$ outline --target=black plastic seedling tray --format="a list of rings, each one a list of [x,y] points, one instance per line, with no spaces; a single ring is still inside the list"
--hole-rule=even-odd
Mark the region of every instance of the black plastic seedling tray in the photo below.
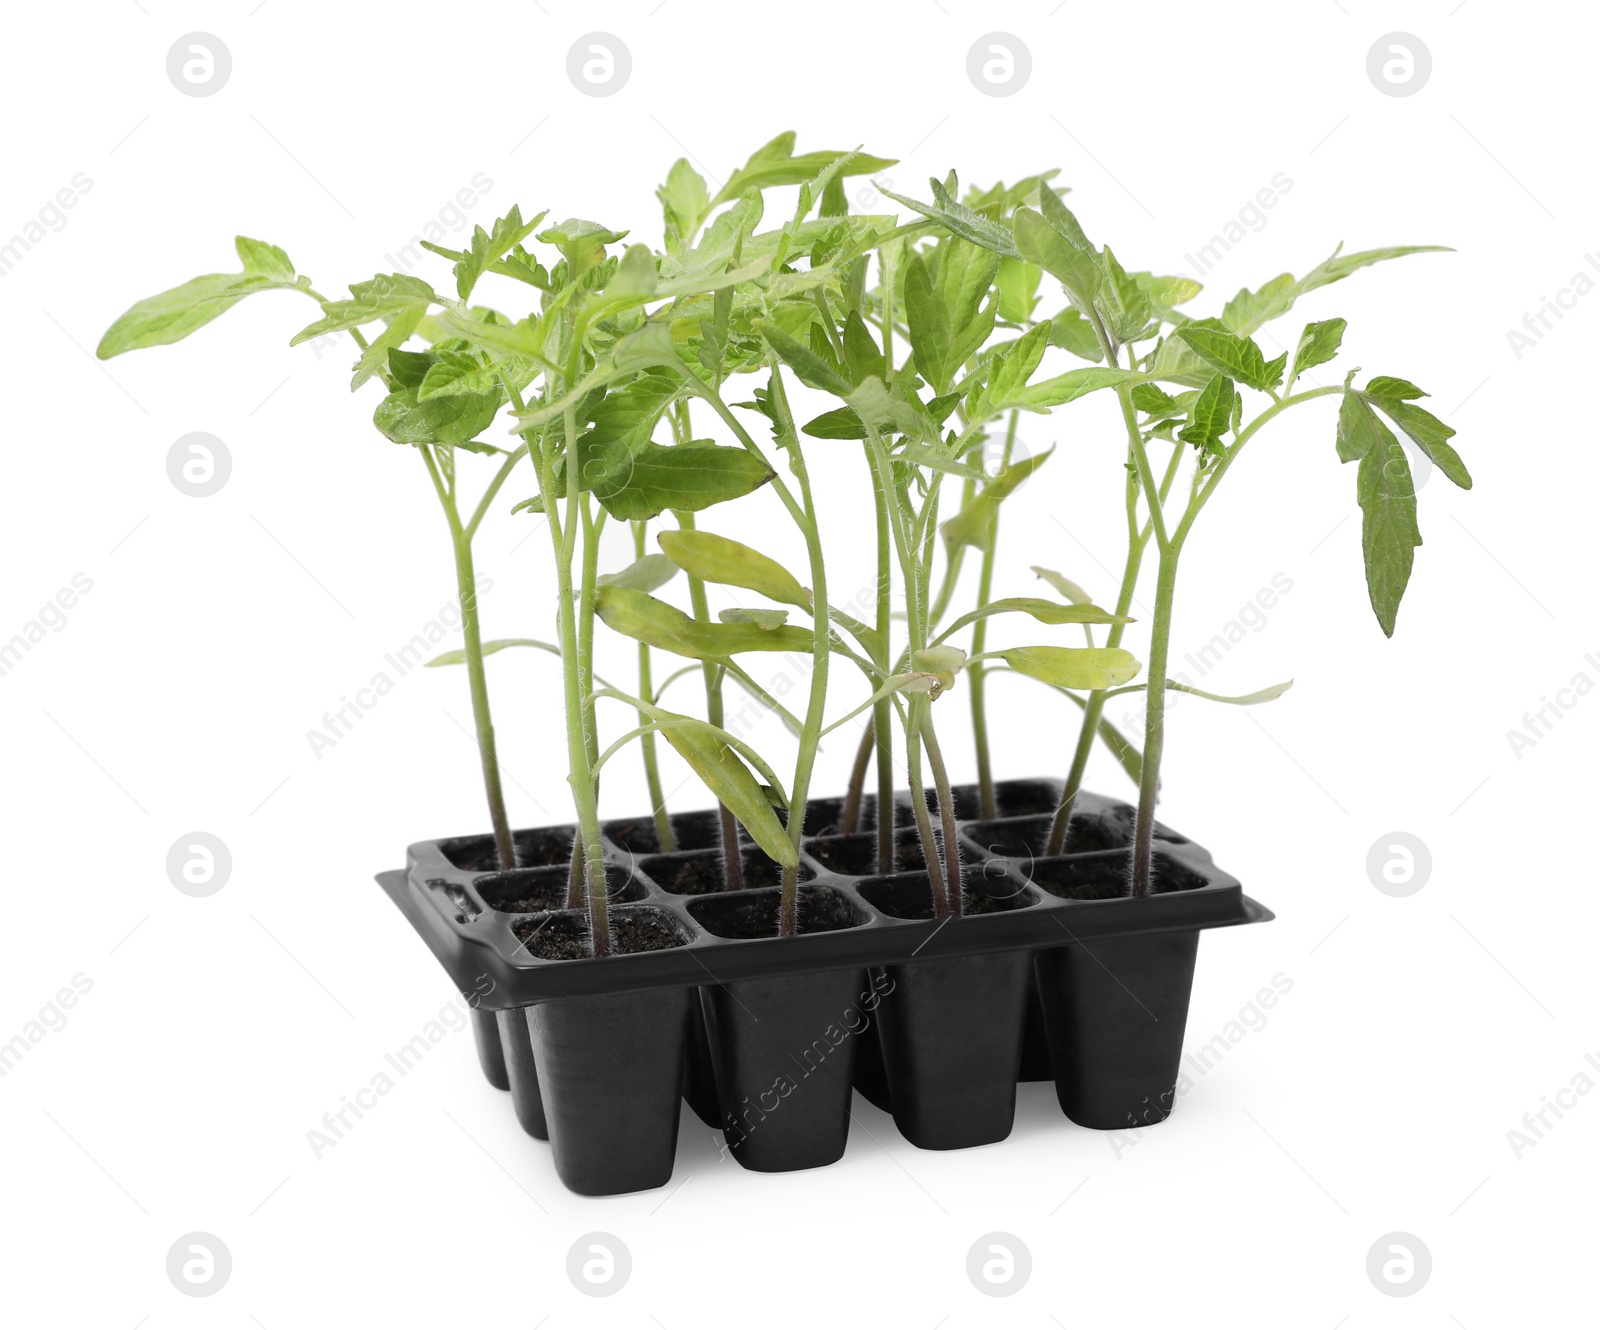
[[[525,906],[564,898],[572,831],[568,826],[517,833],[519,861],[546,861],[507,872],[483,871],[493,856],[488,837],[466,837],[420,842],[408,848],[408,870],[380,873],[378,880],[458,986],[484,1010],[520,1007],[555,998],[627,992],[1040,948],[1121,936],[1207,929],[1269,920],[1273,913],[1243,893],[1239,881],[1216,866],[1207,850],[1166,828],[1158,828],[1155,852],[1158,890],[1149,897],[1084,899],[1072,893],[1120,880],[1126,856],[1119,839],[1133,816],[1128,805],[1085,792],[1079,797],[1069,854],[1046,860],[1028,849],[1059,794],[1059,782],[1004,782],[1002,810],[1040,807],[1041,812],[984,821],[966,817],[957,822],[969,889],[1002,907],[946,921],[903,917],[927,903],[927,881],[923,873],[841,874],[833,851],[846,838],[865,850],[872,835],[808,837],[803,844],[802,897],[827,906],[829,930],[789,938],[725,936],[762,897],[776,896],[776,886],[683,895],[669,888],[684,865],[713,864],[721,853],[712,845],[658,855],[649,819],[607,823],[605,841],[613,918],[644,911],[673,930],[681,944],[668,949],[573,960],[546,960],[532,954],[523,939],[529,929],[562,923],[567,910]],[[691,833],[714,834],[714,814],[691,812],[675,819]],[[957,787],[958,812],[973,812],[974,788]],[[835,801],[823,801],[812,808],[831,818]],[[746,849],[759,869],[766,857]]]
[[[991,1143],[1010,1134],[1018,1079],[1053,1079],[1065,1115],[1095,1129],[1151,1125],[1171,1111],[1200,931],[1273,918],[1198,845],[1158,823],[1154,856],[1156,891],[1139,901],[1125,895],[1133,808],[1086,792],[1077,803],[1065,854],[1040,853],[1061,784],[1038,780],[1000,783],[996,819],[980,819],[974,786],[954,790],[967,911],[960,919],[934,920],[906,793],[898,796],[895,873],[876,874],[875,808],[866,801],[862,833],[838,835],[840,800],[813,801],[803,842],[799,936],[776,937],[778,866],[752,845],[743,846],[744,890],[724,891],[715,812],[674,815],[675,851],[662,853],[650,818],[603,824],[612,928],[618,938],[644,931],[657,949],[584,957],[587,911],[565,909],[572,827],[514,832],[519,868],[500,872],[489,837],[457,837],[410,846],[407,868],[377,878],[473,1005],[481,1064],[491,1083],[510,1091],[519,1122],[530,1135],[550,1141],[560,1179],[579,1194],[606,1195],[664,1185],[672,1173],[680,1094],[748,1169],[781,1172],[833,1163],[845,1150],[853,1088],[892,1114],[902,1135],[923,1149],[951,1149]]]

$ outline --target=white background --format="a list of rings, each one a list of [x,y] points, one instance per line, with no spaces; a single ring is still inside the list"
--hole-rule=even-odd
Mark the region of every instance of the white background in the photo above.
[[[1588,267],[1596,186],[1584,164],[1596,22],[1577,7],[1493,2],[1146,5],[944,3],[336,5],[111,1],[9,10],[0,91],[8,124],[0,238],[20,229],[79,171],[93,186],[2,280],[6,482],[0,639],[82,572],[94,588],[1,682],[9,917],[0,951],[0,1041],[20,1032],[75,974],[93,987],[2,1079],[4,1315],[11,1324],[93,1325],[600,1324],[1082,1325],[1162,1318],[1231,1325],[1492,1327],[1588,1316],[1600,1095],[1587,1095],[1519,1158],[1506,1134],[1600,1054],[1592,971],[1594,870],[1585,853],[1599,699],[1590,694],[1518,759],[1506,733],[1580,672],[1600,682],[1593,585],[1594,428],[1587,402],[1600,300],[1585,298],[1520,358],[1506,333]],[[1288,697],[1258,712],[1180,704],[1171,721],[1163,819],[1205,842],[1279,920],[1205,938],[1188,1029],[1191,1050],[1213,1038],[1279,973],[1292,991],[1137,1143],[1071,1127],[1045,1085],[1023,1086],[1012,1139],[979,1152],[919,1153],[865,1103],[839,1166],[785,1177],[744,1173],[686,1110],[674,1189],[603,1201],[570,1196],[456,1033],[320,1161],[306,1135],[453,998],[450,983],[370,880],[413,840],[482,826],[463,676],[411,674],[320,760],[306,734],[453,597],[447,538],[420,464],[369,427],[377,389],[347,393],[349,355],[285,345],[316,309],[291,293],[253,298],[187,343],[98,365],[87,352],[128,303],[200,272],[232,269],[235,232],[275,241],[329,294],[374,272],[480,171],[493,183],[468,214],[485,226],[513,202],[661,236],[653,186],[684,151],[718,181],[774,132],[794,127],[802,149],[855,147],[898,158],[890,188],[924,197],[930,173],[987,183],[1058,165],[1085,226],[1131,266],[1174,272],[1281,171],[1293,186],[1206,278],[1197,311],[1333,250],[1434,241],[1459,250],[1383,266],[1315,294],[1274,332],[1287,340],[1303,316],[1349,318],[1345,364],[1413,379],[1431,392],[1477,482],[1463,494],[1435,474],[1419,497],[1425,541],[1393,641],[1376,629],[1362,584],[1353,471],[1334,457],[1332,405],[1301,408],[1253,443],[1188,546],[1174,657],[1203,645],[1279,573],[1293,588],[1206,680],[1227,693],[1294,677]],[[1120,434],[1109,399],[1024,422],[1026,443],[1062,451],[1012,503],[1000,554],[1000,590],[1030,591],[1029,563],[1057,566],[1109,603],[1121,561]],[[549,659],[509,652],[490,666],[515,821],[564,821]],[[480,538],[488,635],[550,635],[546,536],[502,502]],[[1008,682],[992,683],[1003,774],[1061,773],[1075,715]],[[867,565],[865,477],[854,445],[814,443],[837,588]],[[231,1281],[212,1299],[186,1299],[165,1276],[166,1250],[191,1229],[217,1234],[233,1253]],[[634,1274],[614,1298],[583,1298],[564,1274],[568,1247],[594,1229],[627,1243]],[[617,96],[580,96],[564,73],[567,48],[595,28],[627,43],[634,71]],[[1385,1298],[1364,1273],[1369,1246],[1396,1229],[1426,1242],[1434,1274],[1416,1297]],[[995,1229],[1027,1243],[1034,1274],[1014,1297],[987,1299],[966,1278],[968,1247]],[[215,97],[180,96],[164,72],[168,47],[198,29],[228,44],[233,74]],[[188,498],[167,480],[167,449],[195,429],[226,441],[234,473],[213,498]],[[996,28],[1027,43],[1033,75],[1014,97],[982,96],[965,74],[968,48]],[[234,861],[224,890],[196,900],[168,882],[168,847],[196,829],[221,837]],[[1368,48],[1396,29],[1422,39],[1434,71],[1416,96],[1382,96],[1365,73]],[[1408,899],[1379,894],[1367,874],[1368,849],[1400,830],[1431,848],[1432,878]],[[707,525],[800,556],[767,496]],[[608,813],[639,810],[643,784],[624,761],[604,792]],[[972,769],[959,696],[939,708],[962,777]],[[817,789],[841,787],[853,740],[829,746]],[[1097,755],[1094,787],[1127,795],[1121,774]],[[754,739],[782,756],[782,731],[769,722]]]

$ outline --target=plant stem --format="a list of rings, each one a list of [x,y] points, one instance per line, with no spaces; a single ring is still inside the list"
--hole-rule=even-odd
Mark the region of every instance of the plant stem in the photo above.
[[[970,706],[976,753],[981,816],[989,820],[997,816],[987,725],[984,668],[981,664],[969,669]],[[976,608],[982,610],[990,601],[999,525],[998,512],[991,524],[988,543],[983,555],[977,592]],[[1013,410],[1010,416],[1000,467],[1002,471],[1010,464],[1020,412]],[[981,618],[972,626],[971,655],[983,653],[986,640],[987,619]]]
[[[871,765],[876,746],[874,725],[869,717],[868,724],[864,727],[855,758],[840,819],[840,834],[853,834],[858,830],[867,770]]]
[[[582,856],[590,926],[592,955],[599,957],[611,954],[605,869],[598,816],[598,796],[593,779],[587,718],[592,714],[581,686],[585,668],[579,649],[578,598],[573,582],[572,544],[579,522],[580,482],[575,465],[568,465],[565,519],[558,514],[553,463],[548,449],[541,447],[539,458],[540,487],[554,549],[558,588],[558,640],[561,650],[569,771],[567,775],[579,821],[574,853]],[[569,459],[576,456],[574,410],[565,411],[566,454]]]
[[[654,730],[649,730],[640,736],[641,753],[659,846],[663,852],[674,852],[677,847],[665,801],[659,768]],[[638,648],[638,662],[639,696],[648,701],[653,700],[652,655],[648,644],[640,642]],[[632,524],[636,560],[645,556],[647,544],[647,521],[636,521]],[[650,718],[645,712],[638,712],[640,726],[648,725]]]
[[[724,869],[724,885],[726,890],[740,890],[743,886],[742,864],[737,821],[731,811],[719,802],[719,837]],[[724,706],[721,668],[714,662],[702,661],[708,723],[720,728],[724,727]],[[710,622],[708,602],[704,581],[687,573],[693,618],[702,622]],[[695,530],[694,514],[687,512],[674,512],[681,530]]]
[[[444,510],[451,536],[463,624],[464,649],[474,721],[484,784],[499,866],[503,869],[516,868],[515,851],[504,801],[484,666],[471,533],[462,526],[454,496],[445,486],[429,447],[419,448]]]
[[[944,877],[949,913],[958,917],[962,912],[961,865],[950,783],[931,719],[931,704],[923,715],[922,734],[935,783],[941,823],[941,837],[944,854]]]

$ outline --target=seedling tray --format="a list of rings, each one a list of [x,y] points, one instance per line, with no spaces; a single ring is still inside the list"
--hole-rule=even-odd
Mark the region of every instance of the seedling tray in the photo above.
[[[777,895],[776,867],[752,846],[746,849],[747,884],[743,892],[680,889],[689,877],[700,888],[719,872],[714,813],[676,814],[674,825],[682,848],[662,855],[649,818],[607,822],[603,841],[613,920],[641,914],[671,930],[679,944],[662,950],[565,960],[543,959],[531,953],[525,939],[540,928],[579,928],[584,912],[563,909],[571,826],[517,831],[519,869],[495,872],[492,843],[481,835],[426,841],[409,846],[407,869],[378,874],[378,880],[462,992],[484,1010],[519,1008],[553,999],[667,989],[1020,950],[1031,951],[1130,935],[1180,933],[1270,920],[1273,912],[1242,893],[1239,881],[1216,866],[1207,850],[1166,827],[1156,828],[1156,891],[1144,899],[1101,894],[1124,877],[1133,812],[1129,805],[1085,792],[1078,799],[1067,854],[1046,858],[1035,852],[1060,792],[1059,781],[1007,781],[998,786],[1002,818],[979,820],[975,786],[954,791],[964,876],[982,911],[951,920],[905,917],[927,911],[927,878],[921,870],[884,875],[853,870],[873,836],[808,835],[802,845],[801,900],[827,928],[787,938],[732,936]],[[839,800],[814,802],[807,819],[820,832],[836,831]],[[904,794],[899,823],[909,825],[909,796]]]

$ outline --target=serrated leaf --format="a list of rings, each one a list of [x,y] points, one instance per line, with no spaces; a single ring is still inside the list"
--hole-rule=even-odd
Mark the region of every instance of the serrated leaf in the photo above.
[[[1108,331],[1119,342],[1125,343],[1135,340],[1151,321],[1152,307],[1149,295],[1123,268],[1108,244],[1103,250],[1102,261],[1106,279],[1101,288],[1099,300]]]
[[[748,190],[809,183],[840,157],[849,157],[837,173],[844,177],[871,174],[896,164],[895,159],[886,159],[859,152],[852,153],[830,150],[817,151],[797,156],[793,154],[795,133],[787,130],[756,151],[742,167],[732,173],[713,201],[713,206],[738,198]]]
[[[285,253],[277,247],[241,236],[234,242],[245,270],[235,274],[210,274],[197,277],[174,288],[136,302],[111,325],[97,346],[96,355],[102,361],[135,349],[177,343],[221,315],[248,295],[274,289],[299,289],[302,285]]]
[[[1242,335],[1253,333],[1267,322],[1287,312],[1301,295],[1340,280],[1360,269],[1376,263],[1418,253],[1448,251],[1445,246],[1410,246],[1381,248],[1344,255],[1341,246],[1330,257],[1297,281],[1288,273],[1279,275],[1255,292],[1240,290],[1228,304],[1221,319],[1229,329]]]
[[[291,285],[297,281],[297,275],[293,264],[284,250],[278,246],[240,235],[235,237],[235,248],[245,272],[265,276],[277,283]]]
[[[1019,259],[1001,258],[995,285],[999,295],[998,315],[1000,319],[1013,323],[1024,323],[1031,320],[1043,271],[1040,267]]]
[[[793,337],[772,319],[756,319],[755,326],[775,352],[807,386],[829,392],[842,398],[850,396],[851,387],[828,362]]]
[[[1139,410],[1154,418],[1168,415],[1178,410],[1178,402],[1153,383],[1143,383],[1133,387],[1130,396],[1133,405]]]
[[[1021,258],[1011,233],[1004,225],[980,214],[955,200],[941,182],[931,178],[930,183],[935,202],[930,205],[890,191],[880,183],[874,182],[879,192],[920,214],[943,225],[953,234],[1006,257]]]
[[[1103,361],[1103,349],[1094,328],[1077,308],[1069,305],[1055,315],[1050,322],[1050,344],[1065,350],[1079,358],[1095,362]]]
[[[1154,305],[1163,309],[1172,309],[1191,300],[1200,294],[1204,289],[1201,283],[1185,276],[1157,276],[1147,272],[1136,272],[1131,275],[1145,291]]]
[[[354,391],[387,366],[389,354],[403,345],[415,332],[425,312],[425,307],[417,305],[399,311],[391,316],[383,332],[371,340],[358,359],[352,379],[351,390]]]
[[[1369,382],[1364,392],[1453,483],[1464,489],[1472,488],[1472,479],[1460,456],[1448,442],[1456,431],[1410,399],[1428,396],[1421,389],[1406,381],[1380,375]]]
[[[1091,367],[1071,371],[1027,386],[1011,402],[1024,409],[1043,412],[1104,388],[1142,381],[1146,377],[1138,371],[1109,367]]]
[[[438,302],[438,298],[426,282],[405,274],[379,274],[368,281],[351,284],[352,297],[347,300],[334,300],[323,303],[324,317],[304,328],[291,339],[291,346],[330,333],[348,331],[389,317],[403,310]]]
[[[1233,383],[1226,375],[1216,374],[1199,394],[1191,408],[1190,423],[1179,432],[1178,437],[1183,441],[1194,445],[1205,453],[1222,451],[1221,438],[1231,427],[1238,395]]]
[[[419,402],[416,388],[403,388],[390,393],[375,409],[374,424],[390,441],[410,445],[441,445],[458,446],[468,444],[491,425],[504,399],[499,389],[487,394],[466,393]]]
[[[592,480],[590,489],[612,517],[625,520],[645,520],[668,510],[694,512],[747,495],[773,479],[775,473],[759,458],[740,447],[716,445],[708,441],[690,441],[672,447],[647,442],[621,467]]]
[[[966,503],[956,515],[941,525],[940,529],[947,551],[953,552],[958,546],[969,545],[986,551],[992,547],[996,517],[1001,503],[1008,497],[1052,455],[1053,449],[1012,464],[1004,468]]]
[[[1266,362],[1260,347],[1251,339],[1205,323],[1190,323],[1179,328],[1176,334],[1204,361],[1222,374],[1259,391],[1269,391],[1281,380],[1283,365],[1281,361]]]
[[[491,231],[487,232],[480,226],[475,226],[468,246],[454,266],[458,295],[464,301],[468,298],[481,276],[533,233],[547,213],[542,212],[526,223],[522,219],[519,205],[513,205],[508,213],[494,222]]]
[[[1074,304],[1086,312],[1091,308],[1102,284],[1102,270],[1091,254],[1077,248],[1050,226],[1042,215],[1027,207],[1019,207],[1012,218],[1016,250],[1020,257],[1043,268],[1060,282]]]
[[[437,360],[426,372],[418,387],[417,395],[419,402],[464,393],[488,393],[493,391],[498,382],[496,372],[470,353],[446,350],[439,352]]]
[[[679,254],[698,230],[711,208],[710,198],[705,181],[686,158],[680,158],[671,166],[666,181],[655,191],[663,211],[666,249],[670,253]]]
[[[1304,328],[1297,344],[1293,372],[1297,377],[1302,371],[1330,361],[1336,357],[1342,344],[1342,338],[1348,322],[1341,318],[1308,323]]]
[[[828,440],[865,440],[868,436],[866,426],[853,408],[841,407],[817,416],[803,426],[801,432],[811,437]]]
[[[1405,452],[1393,435],[1380,424],[1386,442],[1369,448],[1359,460],[1356,492],[1363,514],[1362,543],[1370,603],[1386,636],[1393,635],[1397,613],[1411,574],[1415,548],[1423,543],[1417,523],[1414,485]]]
[[[1096,246],[1089,240],[1075,215],[1066,206],[1052,188],[1042,188],[1039,192],[1039,211],[1052,228],[1075,248],[1092,257],[1097,255]]]

